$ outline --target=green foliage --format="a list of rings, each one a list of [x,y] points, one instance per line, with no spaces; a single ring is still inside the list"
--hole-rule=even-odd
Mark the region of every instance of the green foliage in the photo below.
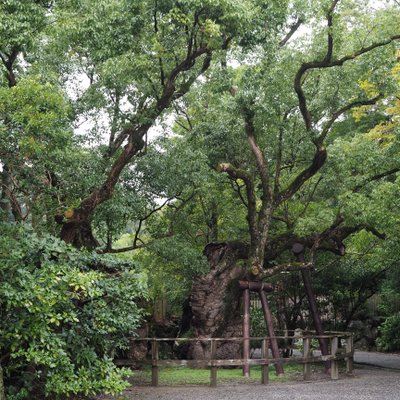
[[[51,1],[47,0],[30,1],[22,0],[4,0],[0,5],[0,48],[2,52],[10,53],[15,49],[22,50],[26,50],[32,43],[35,38],[35,33],[42,30],[46,24],[46,14],[50,7]]]
[[[57,86],[44,80],[40,75],[27,75],[20,80],[18,85],[11,88],[0,87],[0,157],[2,165],[6,166],[18,189],[10,186],[9,190],[14,191],[15,200],[21,202],[21,214],[17,220],[25,219],[31,221],[36,228],[46,226],[49,231],[54,224],[54,216],[60,205],[60,199],[66,199],[67,188],[62,188],[60,180],[61,172],[65,173],[71,165],[70,161],[76,150],[73,144],[72,130],[70,126],[70,116],[71,108],[65,96]],[[67,174],[63,174],[61,181],[67,180]]]
[[[345,240],[347,257],[338,260],[335,256],[322,255],[317,259],[318,270],[313,277],[316,293],[322,300],[321,308],[328,306],[327,313],[330,313],[336,319],[335,323],[339,323],[341,329],[347,330],[351,320],[356,319],[366,313],[365,306],[366,301],[380,290],[385,278],[385,273],[390,264],[390,262],[382,258],[382,254],[379,250],[379,240],[370,233],[362,231]],[[329,306],[333,308],[329,312]]]
[[[377,340],[377,344],[379,349],[385,351],[396,351],[400,350],[400,339],[399,335],[400,327],[400,312],[387,318],[385,322],[379,327],[379,331],[380,335]]]
[[[251,307],[250,312],[250,321],[251,325],[250,332],[252,337],[263,337],[267,335],[267,329],[262,308],[255,307]]]
[[[118,369],[111,363],[116,350],[126,348],[128,336],[133,334],[140,322],[143,314],[137,303],[146,296],[146,278],[132,265],[109,256],[102,256],[76,250],[48,235],[39,236],[27,229],[3,224],[1,228],[3,233],[0,239],[1,281],[0,297],[1,327],[0,347],[2,356],[6,361],[2,363],[10,398],[29,398],[39,392],[44,395],[57,394],[93,394],[102,392],[115,393],[125,388],[127,371]],[[15,397],[17,391],[26,395]]]
[[[0,88],[0,128],[2,149],[7,149],[9,158],[19,155],[20,159],[32,161],[40,160],[43,164],[45,156],[49,162],[49,156],[68,145],[71,141],[71,132],[69,128],[69,105],[62,93],[49,82],[45,82],[41,76],[28,76],[20,80],[18,85],[12,88]],[[7,155],[2,154],[2,159],[8,162]]]
[[[151,298],[155,301],[159,299],[166,300],[169,307],[169,313],[175,317],[180,317],[182,313],[182,305],[190,294],[193,277],[201,274],[207,272],[208,268],[207,261],[202,252],[202,248],[193,245],[190,241],[179,235],[175,235],[174,237],[155,241],[148,246],[145,250],[132,256],[133,260],[137,260],[146,267],[149,273],[149,289]]]

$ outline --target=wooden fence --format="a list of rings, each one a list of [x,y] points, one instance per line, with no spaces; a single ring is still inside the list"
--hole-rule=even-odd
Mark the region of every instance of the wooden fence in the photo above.
[[[269,356],[268,348],[272,337],[225,338],[132,338],[132,341],[142,342],[145,341],[151,343],[151,360],[143,360],[142,363],[150,363],[152,367],[152,386],[158,386],[159,382],[159,368],[165,366],[210,367],[210,387],[216,387],[217,383],[217,371],[219,367],[223,367],[261,365],[261,384],[268,384],[269,380],[269,365],[280,363],[294,363],[303,365],[303,374],[304,380],[309,380],[311,376],[311,363],[325,363],[330,362],[330,375],[333,380],[339,379],[339,373],[338,364],[340,360],[345,360],[347,373],[352,373],[354,352],[353,343],[353,337],[351,333],[335,332],[330,332],[322,336],[311,334],[299,334],[296,331],[296,336],[275,336],[277,340],[286,340],[291,339],[300,342],[302,350],[300,354],[296,356],[274,358]],[[160,359],[159,346],[163,342],[170,342],[174,343],[185,342],[190,342],[205,343],[209,344],[209,355],[208,359],[196,360],[170,359]],[[231,341],[242,342],[246,340],[257,341],[261,343],[261,358],[239,359],[217,359],[216,355],[218,343]],[[329,340],[329,354],[325,355],[313,355],[311,344],[313,340]],[[122,364],[129,365],[129,359]]]

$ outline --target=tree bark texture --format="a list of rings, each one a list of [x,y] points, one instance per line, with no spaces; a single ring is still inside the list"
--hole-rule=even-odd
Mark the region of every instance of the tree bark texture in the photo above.
[[[220,243],[216,244],[210,244],[204,249],[209,262],[210,270],[206,275],[199,276],[193,280],[191,299],[193,336],[201,338],[220,337],[242,337],[242,318],[240,312],[240,292],[237,282],[244,274],[244,269],[236,265],[239,255],[239,250],[231,243]],[[238,342],[222,342],[217,345],[216,358],[223,359],[241,358],[242,343]],[[207,343],[198,342],[191,345],[188,355],[189,358],[202,359],[209,357],[210,348]]]

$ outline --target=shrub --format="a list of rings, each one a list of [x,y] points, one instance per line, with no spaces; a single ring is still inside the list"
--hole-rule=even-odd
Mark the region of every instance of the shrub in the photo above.
[[[127,370],[116,368],[112,361],[114,352],[127,346],[129,337],[139,325],[143,313],[137,303],[146,295],[146,279],[133,265],[113,257],[77,250],[49,235],[39,236],[23,227],[2,224],[0,229],[3,234],[0,238],[0,348],[8,399],[13,400],[56,395],[115,393],[122,391],[126,386]]]
[[[400,338],[399,334],[400,330],[400,313],[388,317],[385,321],[379,328],[380,337],[377,340],[377,344],[379,349],[385,351],[393,351],[400,350]]]

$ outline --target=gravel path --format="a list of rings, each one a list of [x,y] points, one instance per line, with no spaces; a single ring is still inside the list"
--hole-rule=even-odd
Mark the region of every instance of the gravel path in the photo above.
[[[391,354],[375,352],[371,352],[357,351],[356,349],[354,360],[356,363],[375,366],[382,368],[396,369],[400,370],[400,354]]]
[[[400,400],[400,371],[379,369],[368,367],[361,367],[356,369],[353,377],[342,377],[336,381],[326,379],[309,382],[272,383],[266,386],[260,384],[244,385],[220,385],[216,388],[197,386],[187,387],[133,387],[126,391],[122,397],[101,397],[102,400],[227,400],[304,400]]]

